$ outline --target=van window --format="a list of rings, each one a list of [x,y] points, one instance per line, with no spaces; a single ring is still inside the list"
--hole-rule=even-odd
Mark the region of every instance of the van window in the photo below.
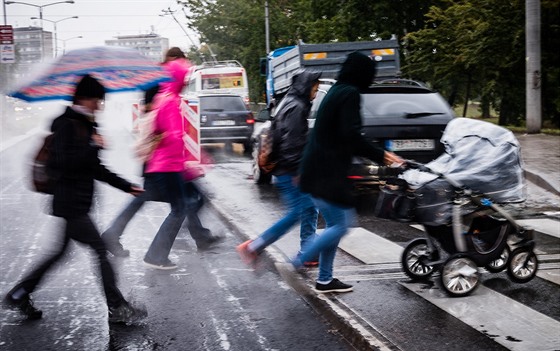
[[[238,96],[209,96],[207,97],[201,97],[200,103],[202,111],[211,111],[215,112],[228,111],[245,111],[246,107],[242,99]]]

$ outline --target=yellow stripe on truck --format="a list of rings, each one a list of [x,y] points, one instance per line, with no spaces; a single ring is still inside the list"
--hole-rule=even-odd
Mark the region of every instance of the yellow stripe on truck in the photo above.
[[[395,50],[393,49],[375,49],[373,50],[372,51],[372,55],[375,56],[380,56],[393,55],[395,54]]]
[[[327,57],[327,53],[325,52],[320,52],[316,53],[307,53],[303,55],[303,59],[305,60],[309,60],[326,59]]]

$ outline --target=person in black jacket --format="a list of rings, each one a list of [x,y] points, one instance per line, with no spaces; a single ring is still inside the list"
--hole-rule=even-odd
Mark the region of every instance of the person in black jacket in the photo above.
[[[375,61],[357,51],[348,55],[340,70],[337,81],[330,89],[319,107],[314,127],[306,146],[300,169],[301,173],[300,187],[303,192],[311,194],[313,200],[326,222],[326,228],[303,253],[292,261],[295,267],[299,267],[308,259],[320,255],[319,273],[315,288],[317,292],[347,292],[352,290],[352,286],[341,282],[332,276],[334,260],[339,241],[347,232],[353,216],[352,208],[354,204],[352,193],[352,183],[347,177],[354,155],[366,157],[380,164],[399,165],[404,162],[396,155],[377,147],[366,140],[361,133],[362,125],[360,110],[360,91],[367,88],[372,82],[375,74]]]
[[[288,208],[288,212],[281,219],[255,239],[247,241],[237,247],[238,252],[245,263],[252,264],[263,250],[284,235],[299,221],[300,225],[300,238],[302,250],[312,242],[316,234],[318,211],[311,200],[310,196],[301,192],[298,185],[299,179],[298,171],[304,148],[307,140],[308,128],[308,119],[312,101],[315,97],[317,92],[321,73],[301,70],[292,76],[292,84],[287,94],[279,105],[271,127],[273,134],[273,153],[277,162],[272,174],[274,175],[274,183],[280,192],[283,201]],[[316,257],[310,257],[304,263],[308,265],[317,265]]]
[[[88,245],[95,253],[109,312],[109,322],[133,322],[146,316],[145,310],[134,307],[126,301],[116,284],[115,274],[111,265],[107,258],[106,247],[89,215],[94,191],[94,180],[100,180],[131,194],[138,195],[144,190],[134,185],[111,172],[101,163],[98,154],[103,145],[103,138],[96,133],[95,111],[99,109],[105,94],[105,89],[98,81],[86,74],[77,85],[72,106],[66,108],[65,112],[54,120],[51,127],[53,139],[49,152],[50,156],[47,166],[48,171],[56,178],[52,204],[52,214],[65,220],[66,225],[63,238],[56,252],[29,272],[7,295],[5,299],[7,303],[31,319],[38,319],[42,317],[42,311],[34,307],[30,296],[50,268],[64,255],[70,239]]]

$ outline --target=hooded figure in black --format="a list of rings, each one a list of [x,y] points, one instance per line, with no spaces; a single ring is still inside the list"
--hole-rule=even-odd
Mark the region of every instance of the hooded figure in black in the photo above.
[[[360,53],[355,52],[348,55],[339,72],[338,81],[330,89],[319,107],[314,127],[305,149],[300,169],[300,186],[302,191],[311,194],[313,201],[326,221],[326,228],[301,255],[293,260],[294,266],[299,267],[311,258],[320,255],[319,273],[315,288],[318,293],[352,291],[352,286],[344,283],[333,277],[333,265],[339,241],[346,234],[353,219],[352,207],[354,203],[352,195],[352,184],[347,177],[353,156],[363,156],[381,164],[403,163],[399,157],[378,147],[364,139],[361,133],[362,125],[360,110],[361,97],[360,93],[372,83],[375,73],[375,61]]]
[[[307,141],[308,129],[308,119],[312,103],[310,98],[310,94],[313,87],[319,80],[321,73],[303,70],[299,70],[292,78],[292,84],[287,93],[276,110],[277,112],[274,118],[274,138],[275,142],[274,151],[276,155],[277,164],[273,172],[274,175],[279,175],[297,172],[303,155],[303,151]]]
[[[319,107],[314,127],[309,140],[301,166],[301,190],[315,196],[345,207],[351,207],[355,204],[352,195],[352,183],[347,177],[351,164],[353,156],[362,156],[370,159],[380,164],[384,163],[386,157],[397,157],[387,152],[364,139],[362,133],[362,120],[360,112],[360,92],[368,88],[372,84],[375,73],[375,61],[360,53],[355,52],[348,55],[339,72],[337,83],[330,89]],[[389,164],[394,161],[390,159]],[[399,158],[397,163],[401,162]]]
[[[284,216],[271,227],[254,240],[250,240],[238,246],[237,249],[243,261],[252,265],[261,251],[284,235],[296,224],[300,221],[300,245],[302,250],[312,242],[315,237],[317,222],[318,212],[309,195],[301,192],[298,185],[299,179],[298,171],[304,148],[307,141],[308,127],[308,120],[312,102],[318,89],[320,73],[303,70],[299,70],[292,78],[292,84],[286,95],[276,108],[277,112],[271,127],[274,134],[274,142],[273,153],[277,162],[273,172],[275,185],[278,189],[282,199],[288,210]],[[311,266],[318,264],[316,257],[312,257],[304,263]]]

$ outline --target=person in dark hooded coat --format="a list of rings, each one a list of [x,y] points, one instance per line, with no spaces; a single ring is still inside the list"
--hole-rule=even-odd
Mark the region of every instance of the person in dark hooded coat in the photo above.
[[[283,236],[299,221],[300,225],[300,238],[302,250],[312,242],[316,232],[318,212],[309,195],[301,192],[298,185],[299,179],[298,171],[307,139],[308,129],[308,119],[311,107],[311,101],[315,98],[318,88],[321,73],[301,70],[292,76],[292,84],[287,94],[278,106],[276,115],[272,124],[272,128],[274,135],[274,145],[273,150],[277,163],[272,173],[274,177],[274,184],[279,190],[283,201],[289,209],[285,216],[264,232],[257,239],[247,241],[236,248],[245,263],[252,264],[263,250]],[[311,257],[304,264],[309,265],[317,265],[315,257]]]
[[[402,164],[403,160],[393,153],[384,150],[367,141],[362,134],[362,121],[360,111],[361,91],[365,89],[372,83],[375,73],[375,61],[357,51],[348,55],[340,70],[337,81],[330,89],[319,107],[314,127],[306,146],[300,168],[300,187],[303,192],[311,194],[313,200],[326,222],[326,228],[303,253],[291,262],[298,268],[307,260],[319,255],[319,274],[316,285],[316,292],[347,292],[352,290],[352,286],[341,282],[332,276],[334,260],[339,241],[347,232],[353,217],[352,183],[347,177],[354,156],[363,156],[381,164]]]

